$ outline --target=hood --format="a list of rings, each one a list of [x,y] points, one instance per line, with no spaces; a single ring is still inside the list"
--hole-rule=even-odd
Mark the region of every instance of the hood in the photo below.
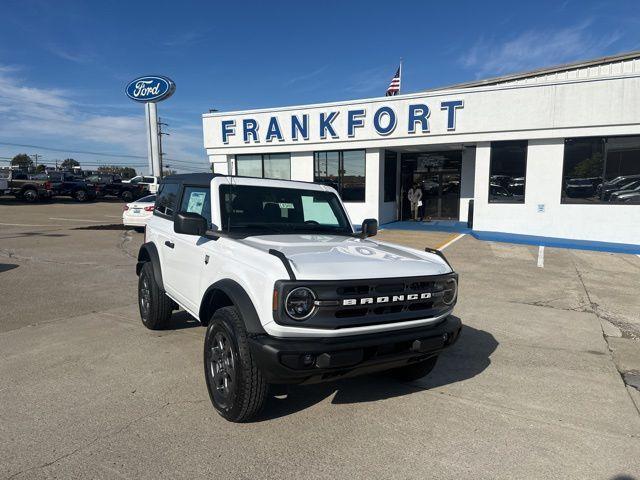
[[[407,277],[445,274],[452,271],[446,262],[436,255],[404,247],[366,239],[332,235],[308,234],[292,234],[288,235],[270,235],[249,237],[239,241],[266,252],[273,249],[283,252],[289,259],[297,278],[311,280],[338,279],[365,279]]]

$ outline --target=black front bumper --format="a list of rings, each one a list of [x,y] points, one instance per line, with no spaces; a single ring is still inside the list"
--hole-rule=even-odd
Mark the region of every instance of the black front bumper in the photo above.
[[[371,334],[319,339],[293,338],[284,339],[265,335],[259,335],[248,339],[253,356],[269,383],[288,384],[315,383],[395,368],[426,359],[439,353],[457,341],[462,327],[460,319],[450,315],[437,324],[424,327]]]

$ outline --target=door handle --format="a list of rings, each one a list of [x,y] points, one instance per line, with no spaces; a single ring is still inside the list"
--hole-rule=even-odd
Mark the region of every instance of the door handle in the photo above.
[[[165,246],[166,246],[173,249],[175,245],[174,244],[173,242],[167,240],[166,242],[165,240]]]

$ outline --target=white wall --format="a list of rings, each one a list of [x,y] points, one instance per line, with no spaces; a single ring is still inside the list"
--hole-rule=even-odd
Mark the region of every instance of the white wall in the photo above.
[[[511,233],[582,240],[636,244],[640,243],[640,208],[632,205],[577,205],[561,204],[562,172],[563,167],[564,139],[530,140],[527,155],[527,162],[525,196],[525,204],[488,204],[490,143],[477,144],[476,153],[476,169],[474,223],[474,230]],[[544,212],[538,212],[538,205],[544,205]]]
[[[291,180],[314,182],[314,156],[313,152],[293,152],[291,155]]]

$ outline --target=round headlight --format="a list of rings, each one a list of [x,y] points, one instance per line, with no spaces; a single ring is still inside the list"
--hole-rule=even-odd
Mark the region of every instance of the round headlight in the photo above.
[[[285,303],[285,308],[288,315],[295,320],[301,321],[306,319],[314,313],[315,307],[314,303],[316,298],[312,290],[306,287],[298,287],[293,290],[287,295]]]
[[[445,282],[444,289],[444,293],[442,299],[444,304],[451,305],[455,301],[457,294],[457,282],[455,278],[450,278]]]

